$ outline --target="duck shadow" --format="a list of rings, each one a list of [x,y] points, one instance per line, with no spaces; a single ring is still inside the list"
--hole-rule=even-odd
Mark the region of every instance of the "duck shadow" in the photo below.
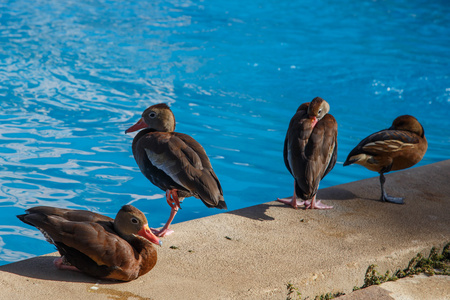
[[[66,270],[60,270],[55,267],[52,261],[60,256],[39,256],[33,258],[2,266],[0,270],[6,272],[25,277],[43,280],[67,282],[91,283],[94,284],[100,283],[105,284],[112,284],[121,283],[118,281],[103,280],[91,277],[81,272]]]
[[[272,207],[280,207],[293,208],[290,206],[282,203],[275,200],[274,201],[257,205],[236,210],[228,212],[226,213],[240,216],[259,221],[271,221],[275,219],[267,214],[268,209]],[[321,190],[319,190],[317,194],[317,198],[321,200],[328,200],[339,201],[352,200],[360,198],[350,191],[342,188],[336,187],[332,187]],[[299,207],[299,209],[305,209],[305,207]]]
[[[332,187],[324,189],[318,191],[317,194],[317,199],[324,200],[336,200],[340,201],[347,200],[351,200],[359,198],[359,197],[349,190],[337,187]]]
[[[354,200],[358,199],[361,200],[376,201],[380,201],[380,198],[375,196],[373,197],[366,195],[358,195],[346,189],[341,188],[337,187],[332,187],[321,190],[319,190],[317,194],[317,199],[324,200],[341,201],[350,200]]]
[[[280,205],[269,204],[267,203],[262,203],[264,204],[261,204],[236,210],[228,212],[227,213],[259,221],[271,221],[275,219],[267,214],[267,210],[271,207],[278,206]]]

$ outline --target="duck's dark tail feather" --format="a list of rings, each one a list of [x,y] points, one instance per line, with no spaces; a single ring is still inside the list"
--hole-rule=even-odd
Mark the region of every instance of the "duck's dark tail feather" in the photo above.
[[[224,200],[222,199],[221,199],[216,207],[217,208],[222,209],[226,209],[224,210],[228,209],[226,204]]]

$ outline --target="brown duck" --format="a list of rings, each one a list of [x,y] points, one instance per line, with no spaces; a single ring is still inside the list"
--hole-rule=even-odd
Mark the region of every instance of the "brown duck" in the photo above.
[[[335,165],[337,157],[337,123],[334,117],[328,113],[330,108],[329,104],[322,98],[316,97],[309,103],[303,103],[292,118],[288,128],[285,140],[283,153],[286,167],[295,179],[294,186],[294,195],[289,198],[278,199],[278,201],[288,204],[295,208],[304,204],[307,209],[329,209],[333,206],[327,206],[316,199],[316,194],[321,180],[332,170]],[[305,201],[297,201],[298,197]]]
[[[396,118],[393,122],[390,128],[371,134],[360,142],[349,154],[343,166],[346,166],[355,163],[363,166],[370,170],[378,172],[381,186],[381,200],[399,204],[403,204],[403,198],[388,196],[385,191],[384,187],[385,179],[384,173],[391,171],[406,169],[418,163],[423,157],[427,149],[427,141],[424,134],[424,130],[422,126],[415,117],[408,115],[404,115]]]
[[[54,260],[54,265],[60,269],[77,270],[98,278],[123,281],[129,281],[147,273],[155,266],[157,259],[157,253],[152,243],[160,245],[159,239],[151,232],[144,214],[136,208],[130,205],[125,205],[119,211],[114,219],[103,215],[83,210],[74,210],[43,206],[34,207],[26,210],[26,214],[16,216],[23,222],[39,229],[50,243],[54,244],[62,257]]]
[[[142,114],[141,120],[125,131],[127,133],[142,129],[134,138],[132,145],[133,155],[142,173],[156,186],[166,192],[166,200],[171,208],[170,217],[161,230],[153,230],[157,235],[162,237],[173,232],[168,229],[177,212],[181,202],[184,198],[193,196],[200,199],[208,207],[215,207],[221,209],[227,209],[220,183],[202,146],[190,136],[182,133],[175,132],[175,118],[173,113],[167,105],[162,103],[148,107]]]

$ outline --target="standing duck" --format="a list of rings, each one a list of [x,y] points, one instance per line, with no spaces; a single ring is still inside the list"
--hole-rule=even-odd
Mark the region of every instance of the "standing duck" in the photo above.
[[[343,166],[346,166],[355,163],[363,166],[370,170],[380,173],[381,196],[381,200],[398,204],[403,204],[403,198],[388,196],[385,191],[384,187],[385,179],[384,173],[391,171],[406,169],[421,161],[427,149],[427,141],[424,134],[424,130],[422,126],[415,117],[408,115],[404,115],[396,118],[393,122],[390,128],[371,134],[360,142],[349,154]]]
[[[336,162],[337,156],[337,123],[334,117],[328,113],[330,108],[329,104],[322,98],[316,97],[309,103],[303,103],[298,109],[296,113],[291,120],[286,135],[283,154],[286,167],[295,179],[294,186],[294,195],[290,198],[277,199],[279,201],[288,204],[295,208],[301,205],[305,205],[307,209],[331,209],[333,206],[328,206],[316,200],[316,195],[320,182],[333,168]],[[305,201],[297,201],[298,196]]]
[[[227,209],[220,183],[202,146],[190,136],[182,133],[175,132],[175,118],[173,113],[167,105],[163,103],[148,107],[142,114],[141,120],[125,131],[128,133],[142,129],[134,138],[132,145],[133,155],[142,173],[156,186],[166,192],[166,200],[171,208],[170,217],[161,230],[153,230],[157,235],[161,237],[174,232],[168,229],[180,206],[180,202],[186,197],[197,197],[208,207],[215,207],[221,209]]]
[[[151,243],[161,245],[159,239],[151,232],[144,214],[136,208],[130,205],[125,205],[119,211],[114,219],[106,216],[88,211],[66,209],[44,206],[34,207],[26,210],[26,214],[16,216],[23,222],[39,229],[50,243],[54,244],[62,257],[54,260],[54,265],[60,269],[77,270],[98,278],[123,281],[130,281],[148,272],[155,266],[157,259],[157,252]]]

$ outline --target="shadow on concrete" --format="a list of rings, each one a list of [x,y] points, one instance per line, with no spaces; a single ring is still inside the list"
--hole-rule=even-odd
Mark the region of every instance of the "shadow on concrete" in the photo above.
[[[229,212],[226,213],[240,216],[259,221],[271,221],[275,219],[267,214],[266,211],[271,207],[278,206],[280,205],[265,203],[263,204],[257,205]],[[282,203],[279,204],[282,205]]]
[[[0,270],[21,276],[26,277],[44,280],[68,282],[78,282],[95,284],[100,282],[103,284],[109,284],[120,283],[115,281],[102,280],[94,278],[80,272],[67,270],[60,270],[55,267],[52,261],[60,256],[39,256],[33,258],[2,266]]]
[[[292,210],[292,207],[286,204],[279,202],[274,199],[274,201],[261,204],[228,212],[226,213],[240,216],[259,221],[271,221],[275,219],[267,214],[267,210],[272,207],[284,207]],[[349,190],[337,187],[332,187],[321,190],[319,190],[317,195],[318,199],[323,200],[332,200],[337,201],[360,199],[365,199],[355,195]],[[305,210],[305,206],[297,208],[300,210]],[[366,199],[369,200],[378,201],[378,199]],[[284,198],[289,198],[293,196],[289,196]]]
[[[373,201],[377,202],[381,201],[380,196],[379,185],[371,185],[361,193],[356,194],[347,189],[338,187],[331,187],[324,189],[318,191],[317,196],[318,199],[323,200],[344,201],[347,200],[356,200]],[[370,189],[370,192],[367,190]]]
[[[356,199],[361,197],[357,196],[352,192],[346,189],[341,188],[337,187],[332,187],[328,188],[319,190],[317,194],[317,198],[321,200],[351,200]]]

